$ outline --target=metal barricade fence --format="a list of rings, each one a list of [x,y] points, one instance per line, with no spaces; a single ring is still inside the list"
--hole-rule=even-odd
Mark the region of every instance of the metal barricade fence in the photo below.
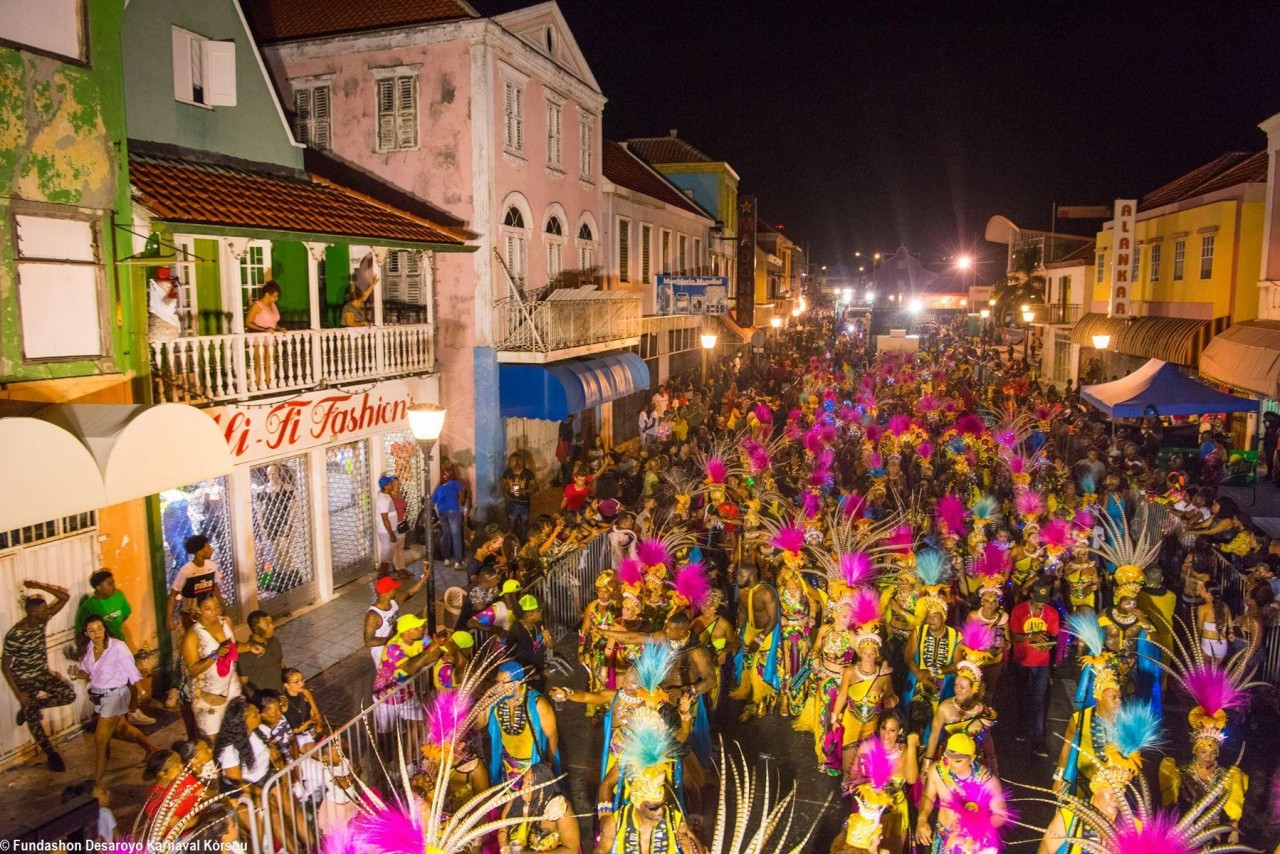
[[[542,603],[544,631],[549,632],[556,641],[566,633],[577,631],[581,623],[583,610],[595,595],[594,583],[600,572],[610,567],[611,559],[607,530],[596,535],[585,543],[583,547],[550,561],[546,575],[535,583],[530,591]]]

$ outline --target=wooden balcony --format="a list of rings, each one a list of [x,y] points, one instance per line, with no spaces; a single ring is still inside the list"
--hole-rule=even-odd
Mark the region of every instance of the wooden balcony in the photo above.
[[[150,347],[155,401],[201,404],[266,397],[308,390],[324,385],[335,386],[401,376],[429,373],[435,369],[434,332],[432,324],[288,331],[283,333],[233,334],[183,337],[170,341],[152,341]]]

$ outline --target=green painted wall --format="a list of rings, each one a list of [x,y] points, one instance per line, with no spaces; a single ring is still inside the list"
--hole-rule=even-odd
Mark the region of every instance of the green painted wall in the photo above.
[[[350,250],[346,244],[337,244],[327,248],[325,257],[326,269],[326,302],[328,306],[336,305],[341,306],[345,301],[345,296],[349,284]],[[326,310],[322,311],[323,322],[328,325],[332,322],[334,326],[340,323],[340,316],[335,320],[332,312]]]
[[[127,157],[120,31],[124,0],[87,0],[90,54],[87,67],[9,48],[0,48],[0,381],[10,382],[147,371],[145,293],[130,286],[130,274],[119,274],[114,259],[132,252],[126,234],[115,229],[115,222],[129,223],[131,208],[126,175]],[[23,361],[12,223],[14,200],[106,211],[98,236],[105,271],[104,314],[111,330],[108,354],[91,361],[27,363]]]
[[[130,138],[173,145],[301,169],[303,148],[293,146],[234,0],[130,0],[124,19],[124,40],[140,47],[127,53],[124,68]],[[210,108],[178,102],[174,97],[172,30],[175,26],[212,40],[234,40],[236,44],[237,106]]]
[[[282,313],[309,311],[308,257],[306,247],[299,242],[279,241],[272,244],[272,276],[282,289],[279,306]]]

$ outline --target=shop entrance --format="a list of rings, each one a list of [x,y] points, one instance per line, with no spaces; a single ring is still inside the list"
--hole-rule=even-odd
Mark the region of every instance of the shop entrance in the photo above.
[[[231,538],[230,505],[227,478],[220,477],[164,491],[159,494],[162,536],[165,556],[166,591],[178,571],[191,559],[185,548],[185,540],[197,534],[206,536],[215,551],[212,560],[218,567],[217,583],[226,615],[234,622],[239,622],[242,616],[237,588],[236,560]]]
[[[370,479],[367,441],[328,447],[325,452],[333,584],[335,588],[351,582],[374,569],[372,513],[370,487]]]
[[[310,510],[310,488],[306,456],[297,456],[253,467],[250,472],[255,562],[259,608],[273,615],[292,611],[315,601],[316,591]]]

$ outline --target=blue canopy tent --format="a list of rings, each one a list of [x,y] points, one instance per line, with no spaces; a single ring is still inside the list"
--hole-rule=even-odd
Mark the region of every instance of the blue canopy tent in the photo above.
[[[1158,359],[1151,359],[1138,370],[1119,380],[1081,387],[1083,399],[1112,418],[1141,418],[1151,408],[1158,416],[1176,416],[1257,411],[1259,402],[1218,391],[1185,375],[1174,365]]]

